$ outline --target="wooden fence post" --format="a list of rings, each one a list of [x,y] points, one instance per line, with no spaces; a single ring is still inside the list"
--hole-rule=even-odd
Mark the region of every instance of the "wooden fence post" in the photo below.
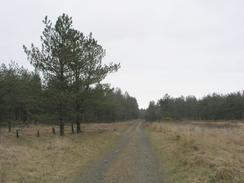
[[[19,130],[17,128],[16,133],[16,137],[19,138]]]
[[[52,128],[52,133],[55,134],[55,128]]]

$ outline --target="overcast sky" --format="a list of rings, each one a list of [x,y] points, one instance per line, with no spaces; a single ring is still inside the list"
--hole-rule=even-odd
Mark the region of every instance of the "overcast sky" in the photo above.
[[[43,29],[42,20],[46,14],[54,22],[59,15],[66,13],[73,17],[74,27],[86,34],[92,31],[94,36],[107,51],[107,55],[104,60],[105,63],[112,62],[120,62],[122,67],[118,72],[109,76],[104,82],[110,83],[114,87],[119,87],[124,91],[137,98],[140,107],[146,108],[150,100],[157,100],[167,93],[172,96],[193,95],[200,97],[212,92],[223,93],[243,90],[244,68],[244,1],[239,0],[148,0],[33,0],[9,0],[1,2],[0,11],[0,61],[6,63],[12,60],[31,69],[22,48],[22,44],[30,45],[31,42],[40,44],[40,36]]]

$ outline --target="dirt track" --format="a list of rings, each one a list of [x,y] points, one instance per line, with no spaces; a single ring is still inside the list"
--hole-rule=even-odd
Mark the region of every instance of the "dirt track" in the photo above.
[[[115,183],[157,183],[162,182],[159,175],[159,171],[155,157],[152,151],[151,145],[147,136],[142,127],[142,122],[138,121],[131,125],[121,137],[120,141],[117,145],[112,151],[105,155],[103,159],[95,163],[88,168],[74,183]]]

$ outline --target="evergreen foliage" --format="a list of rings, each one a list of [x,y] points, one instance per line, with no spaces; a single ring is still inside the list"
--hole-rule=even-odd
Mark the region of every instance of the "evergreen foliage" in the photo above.
[[[206,96],[198,100],[195,96],[181,97],[175,98],[171,97],[167,94],[155,104],[155,103],[151,102],[147,108],[145,118],[150,121],[162,119],[174,119],[178,120],[182,119],[203,120],[238,120],[244,118],[244,92],[235,92],[237,93],[232,93],[224,95],[214,93]]]
[[[41,47],[39,48],[32,44],[30,48],[23,46],[28,59],[35,69],[35,72],[30,72],[14,63],[7,66],[3,64],[0,68],[0,121],[8,121],[11,128],[11,121],[19,121],[28,122],[35,121],[49,123],[58,123],[60,127],[60,136],[64,135],[64,126],[65,122],[76,123],[78,133],[81,131],[80,126],[80,122],[97,121],[95,122],[108,121],[126,120],[138,117],[138,107],[136,99],[132,97],[127,93],[123,94],[119,89],[112,89],[109,85],[101,84],[101,81],[105,79],[108,74],[118,71],[120,64],[109,63],[103,65],[102,60],[105,55],[105,50],[90,33],[87,37],[83,33],[73,28],[73,23],[72,18],[63,13],[54,24],[47,17],[43,20],[44,28],[41,38]]]

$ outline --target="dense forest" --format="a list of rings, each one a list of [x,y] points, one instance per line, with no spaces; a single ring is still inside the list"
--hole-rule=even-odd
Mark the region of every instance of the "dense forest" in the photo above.
[[[0,122],[4,125],[12,122],[23,122],[24,124],[28,124],[32,122],[45,123],[57,123],[59,119],[58,106],[59,102],[56,94],[56,90],[53,86],[48,84],[47,86],[43,85],[40,77],[37,73],[28,71],[22,67],[19,67],[16,63],[12,62],[8,67],[3,63],[0,67]],[[78,101],[80,105],[79,111],[80,121],[90,122],[110,122],[114,121],[134,119],[138,117],[138,105],[136,99],[127,93],[123,93],[119,88],[112,88],[107,84],[97,84],[86,91],[81,92]],[[64,109],[62,111],[63,120],[66,122],[75,122],[76,118],[76,112],[74,107],[75,97],[71,85],[63,96]]]
[[[175,98],[171,97],[167,94],[161,99],[156,102],[151,101],[144,115],[146,120],[151,121],[162,119],[174,119],[179,120],[183,119],[198,120],[236,120],[244,118],[244,92],[235,92],[237,93],[232,93],[224,95],[214,93],[206,96],[198,100],[195,96],[181,97]]]
[[[21,121],[27,124],[31,122],[48,123],[58,123],[60,127],[60,135],[64,135],[64,125],[68,122],[72,124],[75,123],[77,127],[77,133],[81,132],[80,123],[92,121],[95,122],[126,120],[137,118],[139,113],[137,101],[127,93],[122,93],[120,89],[111,88],[108,84],[101,84],[101,81],[109,74],[116,71],[120,68],[120,64],[103,64],[102,60],[105,55],[105,51],[101,45],[93,38],[92,33],[85,37],[83,33],[73,28],[72,18],[65,14],[58,17],[54,25],[47,17],[43,20],[44,28],[41,38],[41,47],[39,48],[31,44],[31,47],[24,46],[24,50],[30,63],[34,66],[34,71],[29,71],[13,62],[8,65],[2,64],[0,68],[0,121],[4,124],[8,124],[11,131],[11,124],[15,121]]]

